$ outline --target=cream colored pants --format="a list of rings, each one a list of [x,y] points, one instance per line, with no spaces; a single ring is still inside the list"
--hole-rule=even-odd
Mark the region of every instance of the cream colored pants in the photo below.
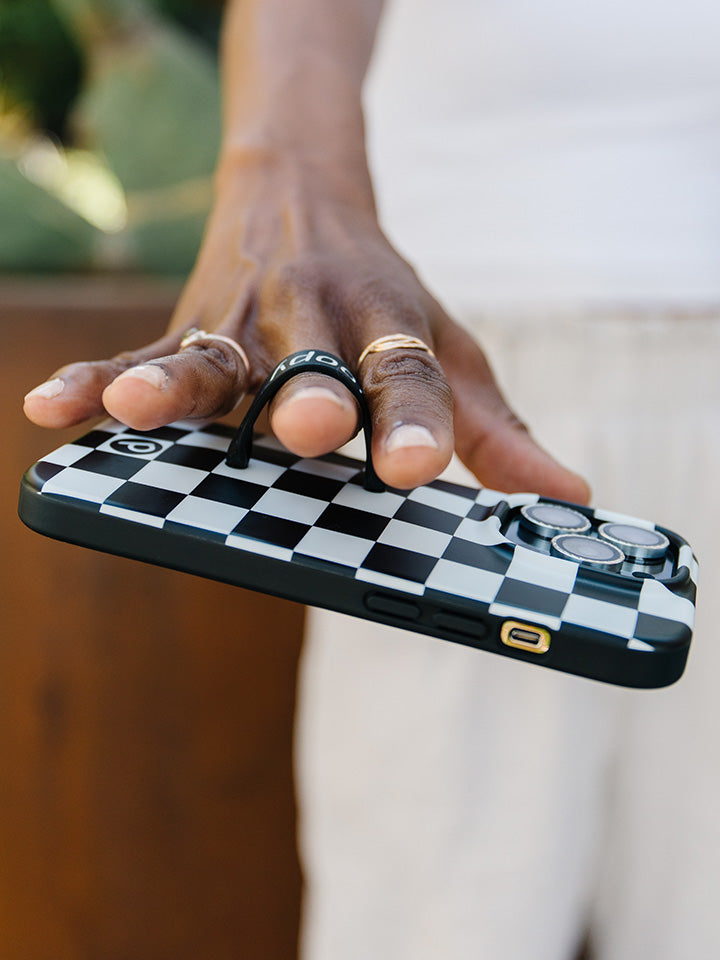
[[[682,960],[720,956],[720,697],[720,643],[714,627],[720,615],[720,320],[709,317],[495,319],[471,325],[492,359],[505,394],[542,443],[592,482],[595,503],[663,523],[688,538],[701,562],[697,628],[686,674],[673,688],[657,691],[626,691],[418,635],[322,612],[312,613],[301,679],[297,737],[301,848],[307,882],[302,944],[304,960],[569,960],[589,927],[598,960]]]

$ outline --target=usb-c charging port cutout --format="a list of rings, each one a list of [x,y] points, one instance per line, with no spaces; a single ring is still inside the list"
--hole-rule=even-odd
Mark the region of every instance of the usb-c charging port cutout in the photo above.
[[[502,626],[500,634],[502,643],[508,646],[538,654],[546,653],[550,646],[551,638],[548,630],[539,626],[515,621],[505,621]]]

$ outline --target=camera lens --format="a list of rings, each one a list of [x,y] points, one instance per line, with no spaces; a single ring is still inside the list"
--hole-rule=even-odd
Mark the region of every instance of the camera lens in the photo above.
[[[558,556],[608,571],[616,571],[620,569],[625,559],[624,553],[616,546],[606,541],[592,537],[572,534],[562,534],[553,538],[551,544],[553,553]]]
[[[580,512],[561,505],[540,502],[532,505],[522,506],[520,521],[522,525],[536,535],[548,539],[560,534],[582,534],[589,530],[591,525],[589,520]]]
[[[627,557],[637,560],[658,560],[664,557],[669,545],[669,539],[661,532],[616,522],[607,522],[600,525],[598,532],[603,539],[614,545],[624,552]]]

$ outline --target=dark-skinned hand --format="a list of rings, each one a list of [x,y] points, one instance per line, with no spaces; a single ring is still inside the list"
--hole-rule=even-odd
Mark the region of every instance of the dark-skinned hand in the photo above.
[[[373,455],[377,473],[388,485],[407,488],[431,481],[447,467],[454,449],[481,483],[507,492],[530,490],[580,503],[589,500],[588,484],[539,447],[502,398],[484,354],[468,334],[449,317],[383,235],[370,204],[354,201],[311,169],[295,162],[248,160],[218,194],[198,260],[175,311],[168,331],[161,339],[110,359],[70,363],[25,397],[26,415],[44,427],[68,427],[105,412],[137,430],[148,430],[183,418],[218,418],[232,409],[245,394],[255,391],[278,361],[297,349],[316,348],[339,354],[358,375],[368,400],[373,423]],[[270,409],[271,428],[283,444],[300,456],[318,456],[348,442],[359,426],[355,400],[338,381],[309,373],[296,378],[281,389]],[[370,354],[357,371],[357,359],[366,345],[377,338],[396,332],[418,337],[432,349],[437,359],[420,350],[396,349]],[[249,376],[237,352],[221,341],[203,341],[177,351],[184,333],[192,326],[233,338],[243,347],[251,363]]]

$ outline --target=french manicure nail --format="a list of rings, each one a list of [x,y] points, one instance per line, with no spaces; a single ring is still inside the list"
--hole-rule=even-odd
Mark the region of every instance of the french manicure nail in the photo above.
[[[388,453],[401,449],[413,447],[425,447],[438,449],[439,445],[429,430],[423,426],[411,424],[401,424],[393,429],[386,442],[385,448]]]
[[[119,380],[132,378],[141,379],[157,389],[162,389],[167,385],[168,379],[167,375],[160,365],[154,364],[145,364],[130,368],[118,376],[114,382]]]
[[[47,399],[52,399],[58,396],[63,390],[65,386],[65,382],[60,378],[54,378],[41,384],[28,392],[25,398],[40,397]]]

